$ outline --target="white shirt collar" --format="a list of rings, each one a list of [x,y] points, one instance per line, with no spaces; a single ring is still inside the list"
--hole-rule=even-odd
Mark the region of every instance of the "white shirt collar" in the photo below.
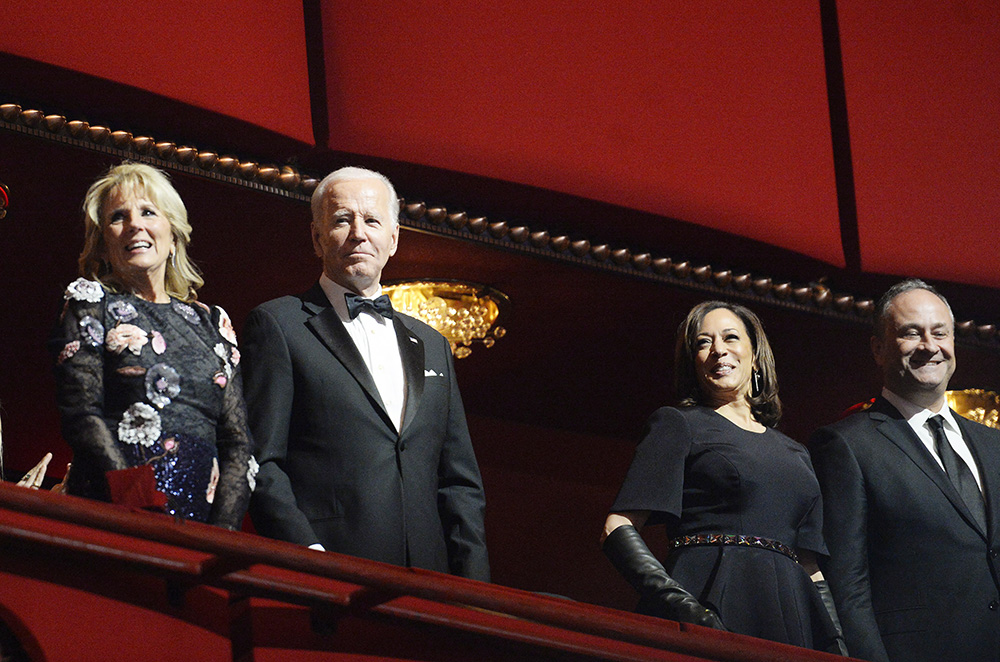
[[[882,396],[894,406],[914,429],[923,427],[929,418],[935,415],[942,415],[946,427],[960,434],[960,430],[946,402],[942,405],[939,411],[933,411],[915,404],[883,386]]]

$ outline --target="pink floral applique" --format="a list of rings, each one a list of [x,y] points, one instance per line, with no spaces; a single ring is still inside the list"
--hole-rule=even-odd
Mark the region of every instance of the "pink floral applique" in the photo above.
[[[73,356],[78,352],[82,344],[77,339],[66,344],[65,346],[58,356],[57,363],[61,364]]]
[[[241,355],[239,351],[236,347],[233,347],[231,354],[231,362],[234,367],[239,365],[240,359],[241,359]]]
[[[121,353],[126,349],[138,356],[141,352],[142,347],[148,343],[148,337],[146,332],[138,327],[130,324],[123,324],[114,327],[108,331],[105,341],[106,348],[117,353]]]
[[[152,339],[151,346],[154,352],[158,355],[160,355],[164,353],[166,349],[166,342],[161,333],[155,330],[151,332]]]

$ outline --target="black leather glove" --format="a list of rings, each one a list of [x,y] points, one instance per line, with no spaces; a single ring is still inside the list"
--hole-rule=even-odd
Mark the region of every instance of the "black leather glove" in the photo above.
[[[673,620],[726,630],[716,613],[702,605],[677,582],[669,576],[663,566],[649,550],[639,532],[632,525],[623,525],[618,527],[607,536],[601,548],[616,568],[642,597],[644,604],[650,606],[653,615]]]
[[[849,657],[848,651],[832,593],[826,580],[820,580],[813,583],[819,593],[823,603],[828,612],[836,632],[836,636],[826,651],[841,655],[845,657]]]

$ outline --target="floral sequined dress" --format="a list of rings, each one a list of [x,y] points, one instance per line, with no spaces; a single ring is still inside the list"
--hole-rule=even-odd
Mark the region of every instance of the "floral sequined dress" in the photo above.
[[[221,308],[171,299],[169,303],[151,303],[133,295],[109,293],[98,283],[80,278],[66,288],[66,303],[51,344],[56,358],[57,399],[65,438],[75,452],[68,487],[70,494],[108,500],[105,472],[150,464],[154,470],[158,489],[168,496],[168,512],[177,516],[239,529],[253,483],[251,448],[239,370],[239,352],[229,318]]]

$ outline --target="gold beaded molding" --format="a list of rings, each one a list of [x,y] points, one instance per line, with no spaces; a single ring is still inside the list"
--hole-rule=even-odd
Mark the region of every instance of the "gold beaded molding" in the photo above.
[[[876,302],[832,290],[823,283],[797,284],[748,273],[714,269],[709,265],[696,265],[687,260],[679,260],[569,237],[489,219],[415,201],[401,200],[400,222],[404,226],[434,234],[455,237],[513,251],[706,292],[711,296],[779,307],[869,325]],[[143,136],[33,110],[25,110],[16,104],[1,104],[0,109],[0,128],[132,159],[306,202],[320,181],[302,174],[295,167],[262,164]],[[969,320],[956,322],[957,341],[1000,351],[1000,334],[995,324],[981,324]]]
[[[319,182],[315,179],[302,176],[294,167],[262,164],[195,148],[166,141],[160,141],[148,136],[135,136],[127,131],[116,131],[100,125],[93,125],[85,121],[69,120],[62,115],[46,114],[38,110],[23,110],[18,104],[2,104],[0,108],[0,126],[6,129],[113,155],[126,159],[138,160],[162,167],[208,177],[247,187],[301,200],[307,200]]]

